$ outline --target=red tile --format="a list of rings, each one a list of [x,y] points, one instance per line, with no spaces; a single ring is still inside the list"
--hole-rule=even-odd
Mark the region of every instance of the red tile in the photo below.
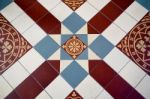
[[[64,99],[84,99],[78,94],[80,93],[78,93],[74,90]]]
[[[99,34],[103,32],[111,23],[111,21],[109,20],[99,12],[99,13],[92,18],[88,23],[88,33],[91,34]]]
[[[139,93],[134,90],[133,91],[126,99],[144,99],[143,96],[142,97]]]
[[[20,97],[15,93],[17,92],[13,91],[6,97],[4,98],[7,99],[20,99]]]
[[[91,71],[90,70],[90,75],[101,85],[104,87],[118,74],[112,70],[106,63],[100,60],[98,60],[96,61],[95,59],[95,63],[93,60],[91,64],[90,62],[90,67],[94,67],[92,66],[96,65],[94,69]]]
[[[45,32],[49,34],[53,34],[52,31],[54,31],[57,26],[57,28],[61,28],[61,24],[59,20],[58,22],[58,18],[57,20],[52,14],[49,13],[46,15],[36,23],[45,31]],[[61,32],[62,31],[59,31],[55,32],[55,34],[60,34]],[[60,27],[58,27],[58,26],[59,26]]]
[[[59,73],[55,70],[54,69],[47,61],[45,62],[36,70],[32,73],[32,76],[41,84],[43,88],[47,88],[45,87],[50,84],[58,75]]]
[[[128,99],[136,99],[138,98],[129,98],[128,95],[133,92],[131,91],[134,91],[134,94],[139,94],[135,96],[138,96],[139,99],[140,96],[140,99],[145,99],[132,87],[123,79],[118,75],[118,77],[117,75],[105,89],[108,91],[106,92],[108,92],[116,99],[127,99],[128,96]]]
[[[124,10],[131,4],[135,1],[133,0],[111,0],[118,5],[118,6]]]
[[[16,4],[17,3],[24,11],[30,7],[36,2],[38,1],[36,0],[14,0]]]
[[[33,99],[41,92],[42,92],[43,89],[42,88],[37,82],[38,81],[34,81],[36,80],[34,79],[30,76],[22,82],[14,91],[16,91],[16,92],[20,97],[22,99]]]
[[[120,15],[123,11],[112,2],[108,3],[101,11],[101,12],[113,21]]]
[[[26,13],[35,21],[39,20],[40,18],[48,13],[50,13],[39,3],[37,2],[36,1],[32,7],[29,7],[31,8],[27,10]]]
[[[60,70],[60,60],[48,60],[48,62],[59,74]]]

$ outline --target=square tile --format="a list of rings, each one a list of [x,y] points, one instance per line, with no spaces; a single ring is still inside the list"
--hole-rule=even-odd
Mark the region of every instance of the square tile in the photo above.
[[[18,16],[23,13],[23,10],[15,3],[13,2],[10,4],[5,8],[1,11],[1,13],[6,19],[7,17],[7,19],[9,22],[12,21]]]
[[[28,30],[23,33],[23,35],[28,41],[28,43],[29,41],[31,45],[34,46],[39,42],[41,41],[39,40],[42,40],[46,35],[46,33],[36,24],[33,25],[33,26],[28,29]]]
[[[96,0],[88,0],[89,3],[93,6],[99,11],[108,4],[111,0],[100,0],[102,1]]]
[[[81,93],[80,94],[83,98],[84,99],[95,99],[96,97],[103,89],[92,77],[88,75],[79,85],[75,88],[77,92]]]
[[[22,34],[31,26],[35,23],[34,22],[26,13],[22,13],[24,14],[19,15],[16,19],[11,22],[12,25]]]
[[[88,3],[86,1],[82,6],[75,11],[75,12],[87,22],[95,15],[96,15],[98,11]]]
[[[48,59],[59,47],[59,45],[49,36],[44,37],[34,48],[42,55],[40,56],[42,56],[46,59]]]
[[[100,93],[101,94],[97,96],[96,99],[115,99],[105,90],[104,90]]]
[[[93,40],[93,43],[89,46],[91,50],[95,52],[99,57],[103,59],[113,48],[114,47],[105,37],[101,36],[99,36],[99,38],[98,36],[94,42]]]
[[[136,20],[140,21],[148,11],[147,9],[146,9],[140,4],[136,1],[135,1],[124,11],[126,12],[136,19]]]
[[[29,72],[31,73],[37,69],[45,60],[45,59],[33,48],[21,58],[20,57],[19,61],[28,71]],[[34,60],[36,61],[33,61]]]
[[[75,61],[71,63],[61,74],[64,79],[74,88],[77,87],[80,82],[87,76],[87,72],[76,62]]]
[[[1,98],[5,98],[13,89],[12,88],[2,76],[0,76],[0,96]]]
[[[136,25],[137,21],[129,16],[129,15],[124,12],[113,22],[116,24],[127,33]],[[129,21],[126,21],[127,20]]]
[[[6,73],[3,73],[3,77],[7,80],[12,87],[15,88],[29,76],[29,74],[22,66],[19,62],[16,62],[16,63],[12,65],[9,69],[4,72]],[[15,77],[15,81],[14,79]]]
[[[2,9],[8,5],[13,1],[11,0],[1,0],[0,5],[0,11]]]
[[[126,67],[126,65],[130,60],[127,56],[123,54],[120,50],[115,47],[104,59],[104,60],[108,65],[109,63],[109,65],[114,71],[119,72],[125,65]]]
[[[117,45],[120,41],[126,34],[126,33],[117,26],[116,25],[112,23],[107,29],[106,28],[102,34],[105,38],[109,40],[113,45]]]
[[[146,8],[148,10],[150,10],[150,6],[148,5],[150,5],[150,1],[148,0],[136,0],[136,1]]]
[[[142,80],[146,73],[133,62],[131,61],[119,72],[121,73],[119,73],[121,77],[127,81],[130,85],[134,87]]]
[[[149,75],[146,75],[144,78],[136,88],[138,92],[140,92],[145,98],[149,98],[150,96],[150,86],[149,88],[150,79]]]
[[[69,17],[64,20],[63,23],[71,32],[76,33],[84,24],[85,26],[86,21],[85,23],[85,19],[84,21],[78,14],[74,13],[72,13]]]
[[[50,11],[58,20],[62,22],[63,21],[71,14],[74,12],[69,8],[67,7],[69,6],[67,6],[62,2],[60,3],[54,8]]]
[[[51,96],[46,93],[48,92],[43,91],[34,99],[53,99],[50,97]]]
[[[45,90],[51,95],[53,99],[62,99],[60,98],[65,99],[65,96],[66,98],[68,94],[73,90],[71,86],[60,76],[59,76],[49,85],[48,86]]]

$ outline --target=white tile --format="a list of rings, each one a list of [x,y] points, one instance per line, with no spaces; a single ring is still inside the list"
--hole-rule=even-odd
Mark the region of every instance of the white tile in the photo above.
[[[85,71],[89,73],[89,69],[88,62],[89,64],[88,60],[76,60],[76,61]]]
[[[72,60],[60,60],[60,74],[64,69],[65,71],[65,67],[66,68],[74,61]]]
[[[118,49],[115,47],[104,59],[104,60],[111,68],[117,72],[119,72],[123,66],[124,66],[128,63],[126,62],[129,62],[130,59]]]
[[[53,99],[44,91],[43,91],[39,94],[38,95],[35,99]]]
[[[136,25],[137,21],[129,16],[129,15],[124,12],[113,22],[116,24],[121,28],[127,33]]]
[[[58,4],[60,4],[58,3],[62,0],[36,0],[40,3],[42,3],[40,4],[46,8],[46,9],[50,11],[52,9]]]
[[[19,15],[24,12],[23,11],[16,3],[15,3],[13,2],[10,4],[1,11],[1,13],[9,22],[13,20]]]
[[[0,99],[4,99],[4,97],[5,97],[13,90],[10,86],[1,75],[0,78],[0,97],[1,95]]]
[[[88,0],[89,3],[93,5],[96,9],[100,10],[108,4],[111,0]]]
[[[30,26],[34,24],[34,21],[26,14],[24,13],[22,14],[16,18],[16,19],[11,22],[14,27],[22,34],[24,34],[22,33],[30,27]]]
[[[127,81],[131,86],[135,87],[139,82],[145,75],[145,72],[138,66],[132,61],[131,61],[119,72],[121,73],[119,73],[121,77]]]
[[[31,73],[39,67],[45,60],[33,47],[31,50],[26,53],[23,57],[22,56],[20,60],[19,58],[19,63],[20,61],[22,65],[23,64],[24,67]]]
[[[149,11],[143,7],[143,6],[136,1],[135,1],[124,11],[126,12],[136,19],[136,20],[140,21],[138,20],[142,20],[140,19]]]
[[[144,99],[149,99],[150,97],[150,76],[148,75],[146,76],[145,77],[142,81],[137,87],[136,89],[137,89],[140,94],[141,94],[146,98]]]
[[[95,99],[96,97],[103,89],[89,74],[76,88],[76,90],[79,94],[80,93],[81,96],[85,99]]]
[[[50,11],[56,18],[62,22],[63,21],[70,15],[71,15],[72,11],[73,12],[67,5],[62,2],[60,4],[55,7],[55,8]]]
[[[34,24],[33,26],[23,33],[23,35],[29,43],[33,46],[34,46],[47,35],[46,34],[37,24]]]
[[[80,16],[87,22],[95,15],[96,15],[98,11],[89,4],[90,3],[85,2],[82,6],[78,8],[75,12]]]
[[[12,87],[15,88],[29,76],[29,74],[22,66],[19,62],[17,62],[14,64],[7,70],[3,73],[3,77],[7,80]],[[15,77],[15,81],[14,79]]]
[[[73,90],[71,86],[60,76],[58,76],[52,83],[47,86],[45,90],[51,95],[53,99],[65,99],[66,96],[70,93],[71,93],[72,89]]]
[[[97,95],[99,96],[95,98],[98,99],[115,99],[105,90],[104,89],[100,95]]]
[[[101,34],[110,41],[113,45],[117,45],[118,44],[121,39],[122,41],[122,38],[127,34],[118,27],[114,24],[112,24]]]
[[[88,50],[88,60],[101,60],[101,59],[94,51],[93,53],[93,49],[92,51],[89,47]]]

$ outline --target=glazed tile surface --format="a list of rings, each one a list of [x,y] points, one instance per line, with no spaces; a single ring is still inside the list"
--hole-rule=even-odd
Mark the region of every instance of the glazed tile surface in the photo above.
[[[1,0],[0,3],[0,27],[0,99],[150,99],[150,88],[149,86],[150,80],[149,73],[150,75],[150,16],[149,7],[150,1],[146,0],[71,0],[15,0],[11,3],[6,1]],[[10,4],[7,7],[6,4]]]

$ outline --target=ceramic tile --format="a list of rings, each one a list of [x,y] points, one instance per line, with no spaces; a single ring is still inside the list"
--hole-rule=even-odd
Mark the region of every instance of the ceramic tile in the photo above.
[[[74,11],[80,7],[80,6],[86,2],[86,0],[62,0],[64,3]]]
[[[1,26],[0,31],[0,47],[1,45],[0,50],[0,73],[2,73],[18,60],[21,57],[30,50],[32,46],[27,42],[29,41],[26,41],[14,27],[0,14],[0,28]]]
[[[23,13],[23,10],[15,3],[13,2],[10,4],[5,8],[1,11],[1,13],[9,22],[14,20],[16,18],[18,18],[16,17]]]
[[[150,54],[149,49],[149,44],[150,34],[148,26],[149,28],[149,21],[147,20],[150,20],[149,15],[149,13],[147,13],[144,18],[142,18],[140,22],[134,26],[132,30],[123,38],[117,46],[118,48],[132,60],[137,64],[144,70],[149,74],[149,52]],[[128,43],[125,42],[127,41]],[[142,45],[143,47],[140,46]]]
[[[149,41],[149,10],[149,1],[145,0],[71,0],[14,0],[10,5],[6,6],[8,0],[0,2],[0,8],[5,8],[0,11],[0,15],[4,15],[0,19],[0,24],[5,24],[0,27],[0,57],[4,56],[1,52],[6,52],[6,55],[0,63],[1,64],[13,54],[7,53],[8,49],[15,54],[10,58],[15,60],[8,60],[6,64],[9,68],[4,68],[0,66],[0,68],[5,69],[0,77],[0,99],[50,99],[69,99],[73,98],[84,99],[149,99],[149,89],[148,85],[149,81]],[[7,42],[11,42],[14,48],[18,48],[18,43],[21,49],[10,50],[11,46]],[[18,52],[19,57],[13,58],[16,54],[12,51]],[[1,37],[5,37],[6,43],[3,45],[4,38]],[[142,62],[146,62],[141,67]],[[147,56],[143,58],[146,52]],[[145,59],[141,62],[139,59]],[[144,50],[144,54],[140,53]],[[7,35],[8,33],[14,36]],[[135,36],[136,40],[133,39]]]
[[[1,0],[0,5],[0,10],[1,10],[11,3],[13,1],[11,0]]]

